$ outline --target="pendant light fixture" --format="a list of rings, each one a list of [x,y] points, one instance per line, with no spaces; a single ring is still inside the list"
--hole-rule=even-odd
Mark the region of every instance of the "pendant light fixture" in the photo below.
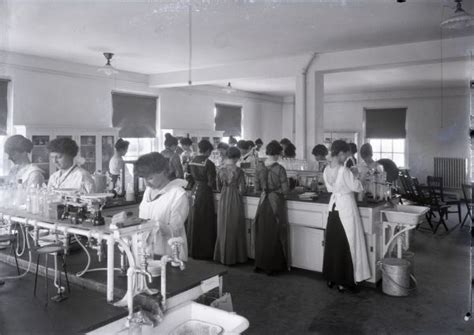
[[[117,69],[112,66],[110,62],[114,54],[113,53],[105,52],[103,54],[107,61],[105,65],[104,66],[99,68],[97,71],[102,73],[108,76],[115,75],[113,74],[118,74],[119,72]]]
[[[452,29],[464,29],[474,25],[474,16],[465,11],[462,7],[462,0],[454,0],[456,4],[456,7],[453,15],[450,17],[444,20],[440,23],[441,28]]]
[[[229,94],[234,93],[236,91],[232,86],[230,82],[228,82],[227,86],[222,89],[225,92]]]

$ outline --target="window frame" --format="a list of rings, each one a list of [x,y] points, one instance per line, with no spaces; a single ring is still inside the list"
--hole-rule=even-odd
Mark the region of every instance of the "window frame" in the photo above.
[[[408,163],[407,142],[406,138],[392,138],[394,139],[386,138],[366,138],[366,143],[372,144],[372,148],[374,148],[373,142],[370,142],[376,140],[381,141],[380,144],[380,150],[376,151],[374,150],[373,152],[375,157],[376,155],[381,156],[377,159],[373,159],[376,160],[383,158],[387,157],[383,157],[383,153],[392,155],[389,159],[393,160],[397,165],[397,167],[402,168],[409,168]],[[404,141],[403,146],[403,152],[395,151],[394,150],[394,141],[396,140],[402,140]],[[401,166],[393,159],[393,154],[403,154],[404,164],[405,165]],[[391,151],[383,151],[382,141],[391,141]]]

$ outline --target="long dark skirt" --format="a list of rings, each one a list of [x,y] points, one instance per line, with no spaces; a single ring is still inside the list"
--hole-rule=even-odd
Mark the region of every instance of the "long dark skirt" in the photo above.
[[[323,263],[323,275],[325,279],[339,285],[350,286],[355,286],[352,259],[349,245],[344,228],[339,217],[338,211],[331,211],[328,217],[328,221],[326,230],[325,249]]]
[[[237,187],[229,186],[224,186],[221,192],[221,197],[218,204],[217,227],[218,234],[214,254],[214,261],[227,265],[232,265],[238,263],[243,263],[248,260],[247,253],[246,230],[243,203]]]
[[[279,271],[283,271],[287,270],[287,262],[284,251],[283,245],[281,241],[281,229],[286,229],[279,222],[273,210],[269,200],[267,196],[260,205],[258,209],[255,224],[255,268],[263,270],[267,272]]]
[[[195,259],[212,259],[214,254],[214,249],[216,241],[217,232],[213,193],[211,188],[205,183],[197,182],[194,186],[192,193],[191,207],[188,218],[187,227],[187,233],[189,256]]]

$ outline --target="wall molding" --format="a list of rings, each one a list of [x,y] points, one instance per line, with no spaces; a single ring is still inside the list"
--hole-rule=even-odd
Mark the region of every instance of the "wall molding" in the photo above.
[[[199,85],[197,86],[185,87],[167,88],[163,88],[159,89],[159,92],[171,91],[185,93],[194,93],[207,96],[213,97],[217,100],[225,101],[237,99],[245,99],[257,101],[262,102],[266,102],[278,104],[283,104],[284,100],[282,97],[255,93],[237,90],[236,92],[230,94],[223,92],[221,87],[208,85]],[[239,104],[242,102],[234,102],[234,104]]]
[[[15,69],[25,71],[76,78],[90,79],[94,80],[123,82],[128,82],[146,85],[148,88],[148,75],[119,70],[119,74],[114,77],[108,77],[97,72],[98,67],[89,65],[64,61],[45,57],[0,51],[0,65],[4,67],[4,70],[8,76],[9,69]]]
[[[342,94],[326,94],[324,103],[340,103],[345,102],[366,101],[389,100],[436,99],[462,97],[469,98],[470,93],[468,88],[447,88],[443,89],[419,89],[386,91]]]

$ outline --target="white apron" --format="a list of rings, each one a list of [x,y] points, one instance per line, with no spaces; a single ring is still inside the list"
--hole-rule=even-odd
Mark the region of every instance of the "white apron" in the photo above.
[[[354,272],[354,278],[355,282],[360,282],[370,278],[371,274],[368,258],[364,233],[360,215],[354,196],[354,192],[359,192],[363,190],[361,182],[355,178],[348,168],[344,167],[339,168],[335,182],[332,185],[328,180],[327,175],[329,172],[329,166],[325,169],[324,178],[328,191],[332,193],[329,205],[329,211],[331,211],[334,204],[336,204],[335,210],[338,210],[340,219],[345,231],[350,249]]]

